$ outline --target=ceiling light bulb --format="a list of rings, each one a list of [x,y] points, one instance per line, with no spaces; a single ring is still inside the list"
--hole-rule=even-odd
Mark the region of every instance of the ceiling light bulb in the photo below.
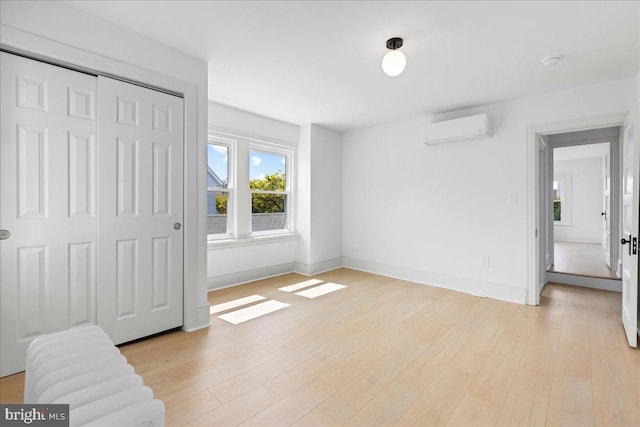
[[[406,66],[406,58],[402,51],[396,50],[391,50],[384,55],[382,62],[382,68],[385,74],[389,76],[396,76],[402,73]]]

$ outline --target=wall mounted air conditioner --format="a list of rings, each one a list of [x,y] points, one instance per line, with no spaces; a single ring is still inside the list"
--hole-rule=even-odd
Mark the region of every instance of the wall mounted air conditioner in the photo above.
[[[480,114],[471,116],[428,124],[425,126],[423,135],[425,144],[433,144],[458,141],[487,138],[491,136],[491,124],[490,117],[486,114]]]

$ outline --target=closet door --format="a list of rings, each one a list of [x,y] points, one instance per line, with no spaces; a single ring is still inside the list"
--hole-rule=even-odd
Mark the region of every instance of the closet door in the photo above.
[[[0,341],[0,377],[24,370],[26,347],[38,335],[96,322],[96,264],[96,77],[9,54],[1,51],[0,62],[1,97],[0,184],[0,287],[1,312]]]
[[[183,324],[183,232],[182,227],[183,205],[183,99],[178,97],[104,77],[98,77],[99,103],[99,170],[99,189],[98,322],[117,344],[176,327]]]

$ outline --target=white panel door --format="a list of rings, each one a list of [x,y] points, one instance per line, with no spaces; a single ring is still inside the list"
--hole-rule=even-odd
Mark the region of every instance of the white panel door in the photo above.
[[[0,292],[1,300],[0,377],[24,370],[26,349],[31,340],[40,335],[80,325],[95,323],[96,269],[96,78],[91,76],[10,54],[1,51],[0,64],[1,94],[0,192],[0,228],[4,230],[0,246]]]
[[[178,97],[104,77],[98,77],[99,103],[99,169],[99,195],[98,322],[117,344],[180,326],[183,322],[183,231],[181,226],[183,219],[183,99]]]
[[[603,245],[605,249],[605,261],[608,267],[613,270],[611,262],[611,249],[610,216],[611,190],[610,185],[611,181],[610,176],[610,155],[608,152],[603,158],[603,210],[601,214],[603,222]]]
[[[640,203],[639,194],[640,134],[638,136],[638,110],[636,106],[627,117],[623,125],[622,164],[622,240],[623,246],[621,251],[622,265],[622,320],[630,347],[637,347],[638,321],[638,266],[637,243],[639,228],[639,207]]]

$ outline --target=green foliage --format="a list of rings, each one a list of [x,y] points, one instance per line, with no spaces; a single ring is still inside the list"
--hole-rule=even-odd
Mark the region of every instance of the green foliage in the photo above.
[[[228,193],[219,192],[215,194],[216,200],[216,209],[219,214],[227,214],[227,209]]]
[[[554,221],[561,221],[561,202],[559,201],[554,201],[553,204],[553,215]]]
[[[279,170],[272,174],[267,175],[262,179],[254,179],[250,181],[250,190],[276,191],[286,191],[286,177],[284,171]]]
[[[252,194],[252,213],[280,213],[285,211],[285,202],[286,196],[277,194]],[[276,191],[286,191],[286,177],[283,171],[279,170],[274,173],[266,175],[263,179],[254,179],[250,181],[250,190]]]

